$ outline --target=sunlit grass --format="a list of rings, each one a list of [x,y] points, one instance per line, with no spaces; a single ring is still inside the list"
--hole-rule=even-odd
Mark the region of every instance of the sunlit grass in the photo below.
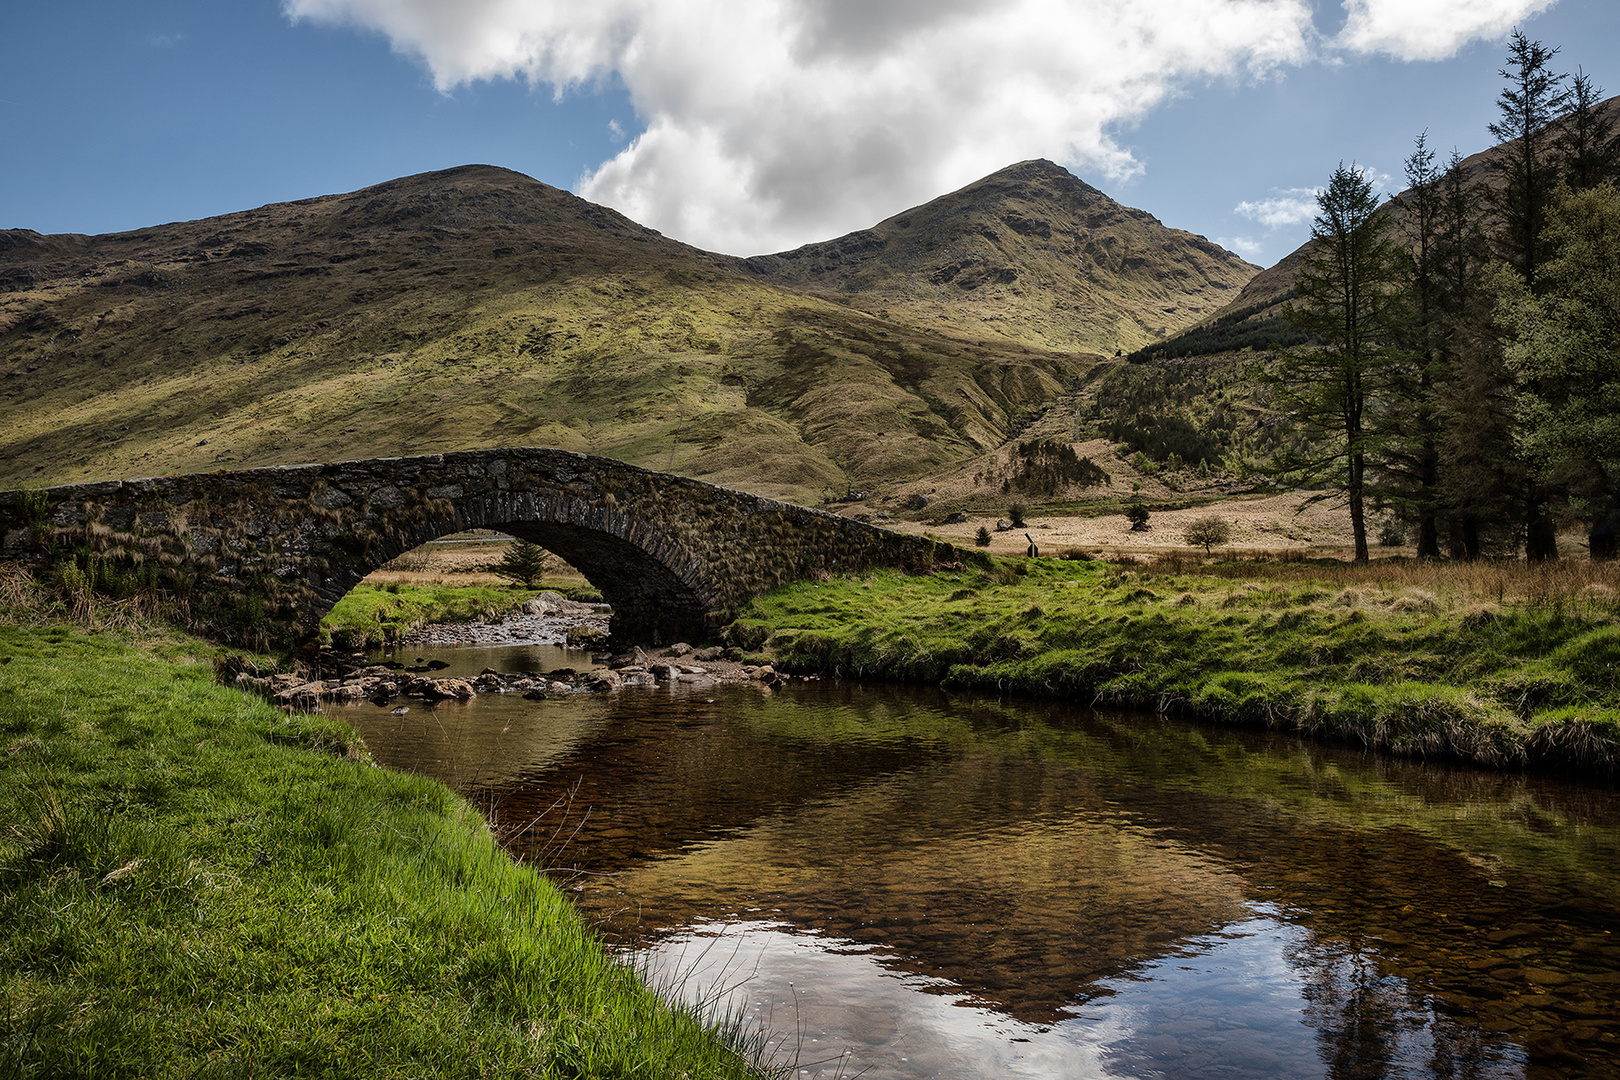
[[[213,682],[202,643],[178,637],[144,647],[60,625],[0,627],[0,901],[0,1074],[8,1077],[127,1076],[747,1076],[745,1057],[693,1016],[658,999],[630,969],[611,959],[547,878],[507,857],[476,810],[436,782],[380,769],[367,762],[352,728],[321,716],[289,716]]]
[[[899,679],[1187,714],[1223,722],[1289,728],[1414,756],[1455,757],[1492,765],[1567,765],[1605,774],[1620,764],[1620,613],[1609,568],[1468,568],[1454,580],[1435,567],[1385,565],[1373,568],[1267,563],[1208,567],[1174,560],[1139,566],[1038,559],[992,563],[992,568],[914,577],[893,573],[792,585],[761,597],[727,633],[732,642],[789,668],[855,677]]]

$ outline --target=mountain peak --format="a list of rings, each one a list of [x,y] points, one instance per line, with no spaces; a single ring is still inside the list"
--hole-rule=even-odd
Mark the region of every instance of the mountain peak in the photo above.
[[[1032,159],[1009,166],[943,196],[845,236],[781,253],[742,260],[745,271],[773,282],[823,294],[862,298],[864,304],[907,306],[976,336],[988,333],[1051,349],[1108,351],[1145,344],[1222,306],[1258,269],[1203,237],[1165,227],[1149,213],[1123,206],[1050,160]]]

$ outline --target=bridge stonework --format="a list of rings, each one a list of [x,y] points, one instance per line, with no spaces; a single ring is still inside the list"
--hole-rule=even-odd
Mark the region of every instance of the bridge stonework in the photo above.
[[[611,631],[619,641],[661,643],[708,636],[731,620],[746,600],[779,584],[816,574],[890,565],[918,569],[961,556],[950,545],[603,458],[545,448],[516,448],[232,471],[0,492],[0,556],[44,570],[92,552],[108,565],[134,567],[181,603],[198,631],[229,641],[290,646],[312,639],[324,614],[369,572],[430,539],[471,528],[494,529],[536,542],[580,569],[613,608]]]

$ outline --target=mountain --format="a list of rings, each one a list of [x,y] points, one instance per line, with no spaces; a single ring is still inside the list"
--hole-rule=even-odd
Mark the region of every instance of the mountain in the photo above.
[[[1220,353],[1247,328],[1256,332],[1274,327],[1282,304],[1289,298],[1303,259],[1314,248],[1314,241],[1307,241],[1274,265],[1254,275],[1229,302],[1161,342],[1152,343],[1143,355],[1172,356],[1205,356]],[[1504,170],[1515,143],[1497,144],[1460,160],[1459,167],[1464,187],[1475,193],[1473,203],[1476,220],[1483,224],[1489,205],[1478,193],[1487,190],[1498,191],[1507,183]],[[1405,221],[1411,193],[1409,188],[1386,201],[1379,210],[1395,222],[1397,235]],[[1595,111],[1600,119],[1620,128],[1620,95],[1602,102]],[[1556,121],[1547,128],[1556,135],[1564,121]],[[1217,326],[1230,332],[1224,335],[1206,333]],[[1257,347],[1264,347],[1264,342],[1251,334]]]
[[[1118,310],[1104,304],[1107,281],[1118,281],[1133,305],[1150,292],[1170,330],[1194,318],[1214,288],[1185,253],[1199,246],[1098,195],[1084,195],[1096,216],[1125,230],[1064,272],[1056,252],[1086,251],[1074,217],[1020,219],[1033,241],[1007,223],[1014,205],[1056,213],[1029,193],[1036,188],[1093,190],[1039,162],[985,180],[979,209],[961,192],[929,205],[913,224],[929,242],[899,243],[871,268],[888,267],[881,303],[853,302],[849,291],[795,285],[792,273],[682,245],[605,208],[505,169],[475,165],[396,180],[362,190],[99,237],[0,231],[0,487],[506,445],[541,444],[590,451],[805,503],[830,491],[906,480],[992,450],[1098,363],[1099,355],[1031,344],[1045,312],[1063,312],[1064,327],[1083,327],[1076,291],[1046,297],[1036,285],[1065,273],[1088,289],[1098,325],[1120,326]],[[908,258],[925,268],[949,251],[984,251],[993,231],[1016,275],[964,300],[908,299],[891,286]],[[1100,330],[1090,335],[1109,354],[1126,342]],[[872,231],[903,230],[901,214]],[[948,200],[964,233],[952,234]],[[1167,282],[1149,287],[1159,263]],[[780,264],[810,266],[786,253]]]
[[[1150,214],[1121,205],[1048,160],[1030,160],[1008,167],[948,195],[889,218],[869,229],[782,253],[743,260],[745,270],[766,281],[857,303],[866,309],[979,338],[1002,338],[1042,348],[1099,352],[1130,351],[1226,305],[1259,269],[1201,236],[1166,227]]]

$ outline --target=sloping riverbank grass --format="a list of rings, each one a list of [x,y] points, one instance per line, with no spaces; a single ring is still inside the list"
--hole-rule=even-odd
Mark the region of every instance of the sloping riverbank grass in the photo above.
[[[757,599],[727,631],[727,640],[788,670],[910,681],[1179,713],[1218,722],[1286,728],[1408,756],[1455,758],[1491,766],[1569,767],[1604,776],[1620,770],[1620,591],[1594,582],[1577,592],[1500,591],[1501,602],[1481,600],[1471,588],[1432,591],[1389,579],[1337,584],[1330,568],[1222,577],[1221,568],[1132,569],[1099,562],[1031,559],[916,577],[890,573],[793,584]]]
[[[427,585],[393,584],[378,587],[363,582],[344,596],[322,620],[321,636],[339,647],[359,649],[395,641],[407,633],[435,622],[489,621],[515,612],[540,590],[498,585]]]
[[[344,596],[322,620],[321,637],[340,648],[360,649],[396,641],[406,634],[434,623],[496,620],[516,612],[523,603],[545,590],[558,591],[567,598],[593,602],[600,601],[600,592],[575,578],[540,582],[532,589],[516,585],[411,583],[392,582],[382,585],[363,582]]]
[[[384,1077],[723,1077],[756,1075],[722,1037],[657,998],[629,969],[610,959],[561,894],[538,871],[516,864],[498,847],[480,814],[437,782],[376,768],[363,760],[353,729],[320,716],[288,716],[213,681],[206,644],[166,635],[137,644],[58,625],[0,627],[0,811],[0,1074],[8,1077],[299,1076]]]

